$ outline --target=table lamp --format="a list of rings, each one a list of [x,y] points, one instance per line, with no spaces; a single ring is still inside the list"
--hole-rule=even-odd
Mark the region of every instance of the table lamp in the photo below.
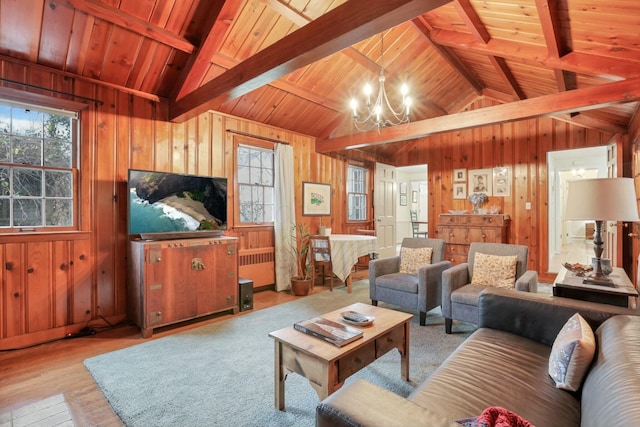
[[[595,220],[594,247],[596,262],[593,273],[585,279],[583,283],[612,286],[612,280],[603,274],[601,259],[604,241],[602,234],[602,225],[605,220],[629,222],[640,221],[638,216],[637,201],[633,178],[601,178],[597,179],[580,179],[568,182],[568,187],[565,214],[565,220]]]

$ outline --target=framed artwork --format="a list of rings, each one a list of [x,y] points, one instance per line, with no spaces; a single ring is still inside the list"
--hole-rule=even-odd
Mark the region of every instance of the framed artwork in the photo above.
[[[405,182],[403,182],[399,184],[399,193],[402,194],[407,194],[407,183]]]
[[[455,182],[466,182],[467,178],[467,173],[466,169],[454,169],[453,173],[454,181]]]
[[[453,186],[453,199],[466,199],[467,195],[466,187],[466,183],[454,183]]]
[[[510,196],[511,184],[511,172],[509,167],[497,167],[493,169],[493,195],[500,197],[506,197]]]
[[[307,182],[303,182],[303,206],[302,214],[306,216],[327,216],[331,214],[331,185],[329,184]]]
[[[412,191],[412,201],[413,203],[417,203],[418,201],[418,192],[416,191]]]
[[[468,194],[479,193],[484,193],[488,196],[492,196],[492,169],[479,169],[475,170],[469,170]]]
[[[400,206],[406,206],[407,204],[407,195],[405,194],[400,194]]]

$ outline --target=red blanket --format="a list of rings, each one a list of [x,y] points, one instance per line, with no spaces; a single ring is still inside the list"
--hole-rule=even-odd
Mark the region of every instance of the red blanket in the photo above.
[[[457,421],[465,427],[534,427],[531,423],[521,417],[513,412],[501,407],[495,406],[486,408],[481,415],[475,418]]]

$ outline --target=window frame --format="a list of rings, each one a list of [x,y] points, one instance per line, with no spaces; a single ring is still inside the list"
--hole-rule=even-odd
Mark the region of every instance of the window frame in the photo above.
[[[80,136],[81,122],[80,111],[88,106],[87,105],[71,101],[54,99],[49,97],[4,89],[0,91],[0,104],[14,108],[37,111],[41,113],[69,117],[71,121],[71,163],[70,167],[55,167],[42,165],[31,165],[15,163],[11,161],[0,163],[3,167],[23,169],[33,169],[43,171],[62,171],[71,173],[71,207],[72,211],[71,218],[71,225],[59,226],[49,226],[45,224],[34,226],[14,226],[0,227],[0,235],[6,235],[18,233],[23,234],[34,234],[75,232],[81,230],[81,220],[79,211],[81,194],[80,185],[80,157]],[[44,149],[47,138],[43,135],[41,149]],[[45,194],[38,200],[46,200]]]
[[[267,222],[241,222],[241,211],[240,206],[241,202],[240,191],[240,183],[238,174],[239,170],[238,160],[238,150],[240,146],[245,146],[257,149],[272,151],[273,155],[273,178],[274,214],[275,216],[275,143],[268,141],[260,140],[245,136],[240,137],[236,136],[234,139],[234,192],[236,195],[234,205],[234,228],[259,227],[273,227],[274,223],[273,221]]]
[[[372,170],[364,163],[349,161],[346,166],[345,192],[346,204],[346,223],[365,223],[370,221],[371,209],[372,203],[371,198],[371,182]],[[351,194],[363,195],[365,198],[364,209],[365,217],[362,219],[350,219],[350,204]],[[349,192],[350,176],[350,168],[356,168],[364,170],[365,174],[363,182],[365,188],[363,193]]]

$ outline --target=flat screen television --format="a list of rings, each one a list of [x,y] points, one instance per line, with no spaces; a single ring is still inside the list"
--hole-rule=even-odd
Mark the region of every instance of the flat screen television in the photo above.
[[[213,177],[130,169],[128,175],[128,221],[129,235],[140,235],[141,239],[152,240],[220,236],[227,227],[227,179],[223,177]]]

